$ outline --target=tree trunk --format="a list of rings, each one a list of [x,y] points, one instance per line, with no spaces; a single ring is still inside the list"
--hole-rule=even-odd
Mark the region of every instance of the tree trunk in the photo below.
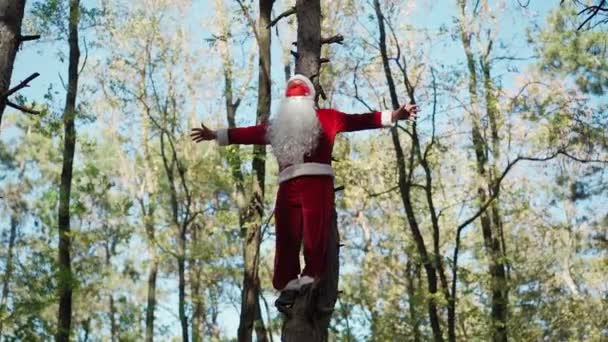
[[[297,57],[295,71],[296,74],[301,74],[318,83],[318,78],[320,66],[321,40],[321,11],[320,0],[296,0],[296,12],[298,24],[297,29]]]
[[[201,262],[199,258],[192,258],[190,269],[191,297],[193,305],[192,320],[192,331],[191,333],[193,342],[198,342],[202,341],[204,330],[205,313],[204,308],[204,301],[201,292]],[[196,224],[192,226],[192,236],[191,241],[193,245],[192,250],[197,250],[196,246],[199,242],[200,235],[199,234],[200,227]]]
[[[420,320],[416,311],[415,299],[416,293],[416,285],[415,280],[418,280],[418,283],[420,283],[420,275],[419,266],[415,264],[410,260],[408,260],[406,266],[406,282],[407,280],[406,289],[408,294],[409,308],[410,317],[412,321],[413,339],[416,342],[421,341]]]
[[[156,296],[156,284],[158,269],[158,262],[156,259],[156,255],[153,255],[153,259],[148,272],[147,285],[147,304],[146,308],[145,339],[146,342],[152,342],[154,339],[154,324],[155,318]]]
[[[13,265],[13,254],[17,233],[18,222],[17,218],[13,213],[10,220],[10,227],[9,243],[7,253],[5,272],[3,279],[2,290],[0,300],[0,313],[7,312],[6,303],[8,298],[10,283],[12,277]],[[3,328],[3,320],[0,320],[0,337],[2,336]]]
[[[155,308],[156,310],[156,286],[159,263],[157,253],[155,238],[155,220],[154,222],[155,208],[152,198],[153,195],[149,193],[151,200],[147,207],[143,198],[139,198],[138,200],[143,217],[143,224],[145,231],[147,241],[146,241],[150,256],[151,263],[149,266],[147,281],[147,297],[145,325],[145,341],[150,342],[154,341]],[[144,113],[141,117],[143,123],[142,138],[144,157],[146,168],[144,177],[145,187],[149,186],[152,182],[152,178],[151,171],[153,168],[152,158],[149,144],[149,125]],[[142,86],[141,90],[145,97],[145,67],[140,70],[141,84]]]
[[[118,328],[116,322],[116,309],[114,300],[112,292],[109,296],[109,313],[110,323],[111,341],[114,342],[118,341]],[[113,248],[110,246],[111,242],[107,240],[105,244],[106,260],[106,265],[107,269],[111,269],[111,261],[112,253]]]
[[[188,321],[186,313],[185,292],[185,257],[181,255],[178,259],[178,271],[179,281],[178,285],[179,297],[179,316],[182,332],[182,341],[186,342],[189,340],[188,327]],[[185,251],[185,248],[181,249]]]
[[[58,316],[58,323],[56,341],[69,341],[71,328],[73,275],[71,270],[70,247],[71,243],[70,230],[70,201],[73,163],[76,140],[75,120],[76,110],[76,100],[78,85],[78,71],[80,55],[78,36],[78,26],[80,18],[79,0],[70,0],[69,29],[69,57],[68,88],[66,98],[66,103],[63,115],[64,133],[63,167],[62,167],[58,216],[59,236],[58,259],[59,263],[58,286],[59,303]]]
[[[205,305],[202,293],[201,292],[200,270],[200,266],[197,266],[197,270],[191,275],[196,278],[192,280],[192,289],[191,295],[193,303],[192,326],[192,342],[198,342],[203,341],[204,332],[205,314]]]
[[[6,105],[7,98],[5,94],[9,90],[15,57],[20,44],[22,20],[24,15],[25,0],[0,0],[0,129],[1,127],[2,118]]]
[[[393,144],[395,148],[399,178],[398,182],[401,196],[405,211],[407,220],[418,252],[420,256],[427,275],[428,289],[431,295],[428,301],[428,306],[429,318],[435,342],[436,341],[443,341],[443,337],[440,322],[435,294],[437,293],[438,285],[436,270],[434,263],[428,254],[426,246],[415,216],[410,195],[411,179],[413,168],[414,147],[412,148],[409,162],[410,170],[409,175],[406,169],[405,157],[402,149],[397,130],[392,127],[391,132]],[[378,22],[380,36],[379,41],[382,60],[391,98],[393,109],[399,108],[399,103],[395,85],[390,68],[388,54],[386,44],[386,36],[384,22],[384,17],[378,0],[374,0],[374,5]]]
[[[245,267],[243,279],[243,287],[238,337],[239,341],[251,341],[254,327],[259,341],[266,341],[266,330],[260,313],[259,300],[260,283],[259,278],[259,253],[261,241],[261,225],[263,217],[266,147],[262,146],[254,146],[254,156],[252,164],[254,177],[252,198],[246,210],[242,223],[246,225],[244,245],[244,261]],[[269,25],[271,21],[271,13],[274,0],[259,0],[259,19],[257,29],[253,27],[259,48],[259,57],[258,102],[256,116],[256,124],[267,122],[271,107],[271,82],[270,77],[271,55],[270,47],[271,41],[271,33]]]
[[[491,164],[488,160],[491,150],[489,145],[483,138],[479,106],[477,67],[471,44],[471,33],[466,30],[464,22],[466,17],[465,6],[467,1],[459,0],[461,21],[461,38],[466,57],[469,74],[469,91],[471,99],[472,113],[472,129],[471,134],[475,153],[477,170],[480,178],[485,180],[487,184],[478,186],[478,202],[481,207],[492,195],[492,188],[494,183],[493,174],[496,169],[496,159],[499,155],[498,144],[497,117],[497,109],[495,105],[495,99],[492,94],[489,64],[481,62],[484,69],[487,113],[491,126],[495,154]],[[507,341],[507,326],[508,298],[506,268],[502,245],[499,236],[501,236],[501,221],[498,206],[495,199],[490,212],[484,212],[480,217],[484,245],[490,261],[489,271],[491,280],[491,333],[493,341]],[[487,54],[489,54],[490,43]]]

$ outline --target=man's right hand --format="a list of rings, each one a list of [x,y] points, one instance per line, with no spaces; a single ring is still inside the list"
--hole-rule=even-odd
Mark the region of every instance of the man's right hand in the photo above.
[[[191,137],[194,142],[198,143],[202,141],[212,140],[216,139],[217,135],[215,131],[210,129],[207,127],[202,123],[201,124],[201,128],[193,128],[192,130]]]

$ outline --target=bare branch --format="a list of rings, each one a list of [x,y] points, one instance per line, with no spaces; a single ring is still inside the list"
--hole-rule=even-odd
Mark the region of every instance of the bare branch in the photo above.
[[[343,45],[344,37],[341,35],[339,34],[331,37],[327,37],[321,38],[321,44],[333,44],[335,43]]]
[[[2,100],[7,98],[18,91],[24,88],[29,86],[29,82],[30,82],[34,79],[40,76],[40,74],[36,72],[31,75],[21,82],[16,86],[9,90],[5,94],[1,96]]]
[[[88,59],[88,45],[86,39],[86,37],[83,37],[83,43],[85,52],[84,57],[84,59],[81,67],[79,71],[78,72],[79,76],[82,73],[87,63]]]
[[[22,35],[18,37],[19,42],[23,42],[37,40],[41,38],[41,35]]]
[[[282,13],[277,17],[271,21],[267,28],[274,26],[282,19],[290,16],[296,14],[296,7],[294,6]]]
[[[39,111],[24,107],[16,104],[12,102],[7,100],[6,105],[13,108],[29,114],[38,115],[42,113]]]
[[[359,101],[361,103],[371,112],[373,111],[372,107],[367,104],[367,102],[360,97],[358,91],[357,78],[359,65],[359,61],[357,60],[353,74],[353,84],[355,91],[355,99]]]
[[[387,190],[379,192],[380,193],[368,193],[368,196],[371,197],[377,197],[394,191],[398,189],[399,189],[399,185],[397,185]]]
[[[586,159],[574,156],[563,149],[560,149],[549,155],[544,157],[533,157],[519,156],[512,161],[508,163],[498,179],[492,185],[492,195],[480,208],[477,212],[458,226],[457,230],[461,230],[474,221],[481,215],[498,196],[502,182],[509,172],[519,161],[527,161],[544,162],[555,158],[559,155],[563,155],[570,159],[583,163],[599,163],[608,164],[608,160],[594,159]]]
[[[605,15],[608,14],[608,8],[606,5],[607,0],[601,0],[599,4],[595,5],[584,6],[584,8],[580,11],[579,11],[577,15],[587,15],[587,18],[578,26],[577,31],[579,31],[601,12]],[[603,20],[601,20],[590,28],[594,27],[600,23],[604,23],[608,22],[608,18]],[[575,1],[576,3],[581,4],[579,1]]]

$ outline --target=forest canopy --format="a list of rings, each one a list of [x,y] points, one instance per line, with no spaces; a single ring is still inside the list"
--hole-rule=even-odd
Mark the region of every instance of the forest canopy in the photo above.
[[[81,341],[207,341],[280,340],[282,317],[273,304],[278,295],[271,283],[275,249],[274,211],[279,168],[270,148],[191,142],[190,130],[203,122],[213,128],[249,126],[272,118],[283,97],[287,78],[303,68],[298,58],[302,1],[148,0],[0,0],[0,66],[2,101],[0,108],[0,341],[76,340]],[[421,108],[416,122],[402,120],[389,129],[338,135],[332,154],[340,251],[339,294],[329,328],[330,341],[538,341],[602,341],[608,339],[608,32],[607,1],[532,0],[368,1],[320,0],[320,70],[313,80],[319,91],[318,106],[352,114],[396,109],[398,104],[415,103]]]

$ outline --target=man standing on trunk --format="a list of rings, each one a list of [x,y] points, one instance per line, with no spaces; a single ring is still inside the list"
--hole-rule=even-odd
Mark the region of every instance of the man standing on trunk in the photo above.
[[[278,113],[268,123],[248,127],[218,130],[214,131],[201,124],[201,128],[193,128],[191,136],[194,141],[216,140],[219,145],[238,144],[254,144],[263,145],[270,144],[279,164],[279,186],[275,208],[276,243],[273,286],[282,293],[276,303],[281,311],[292,304],[296,293],[304,286],[317,282],[324,276],[327,245],[333,218],[334,206],[334,175],[331,165],[331,156],[336,133],[357,131],[392,126],[396,121],[406,119],[415,120],[418,109],[416,105],[403,105],[398,110],[348,115],[333,109],[318,109],[315,104],[315,91],[312,82],[303,75],[295,75],[288,80],[284,99],[281,102]],[[303,242],[305,268],[301,269],[299,254]]]

